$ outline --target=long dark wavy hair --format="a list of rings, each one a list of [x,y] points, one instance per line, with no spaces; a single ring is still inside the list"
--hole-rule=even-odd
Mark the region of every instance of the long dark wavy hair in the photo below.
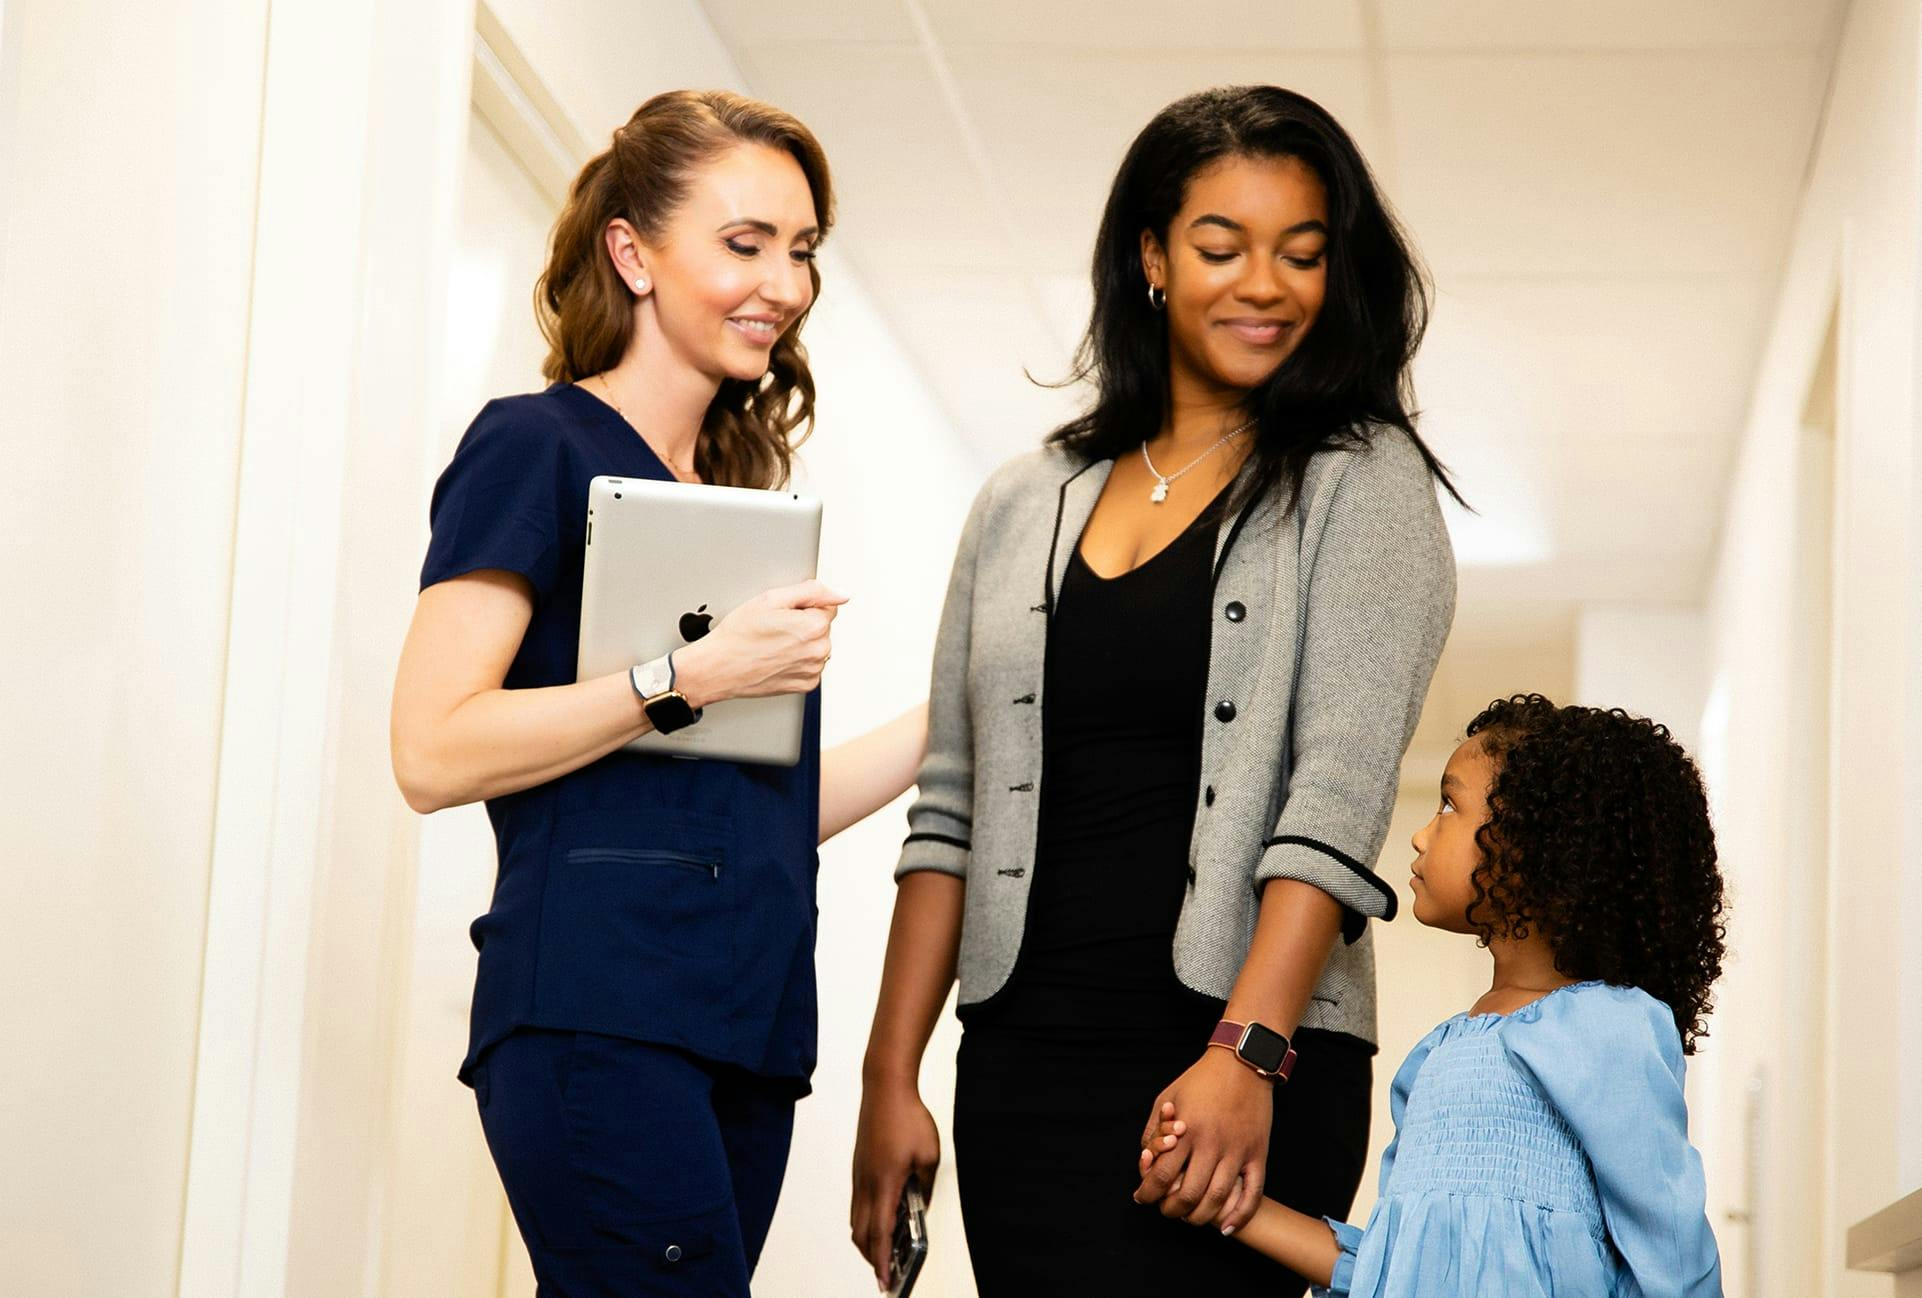
[[[1151,230],[1163,245],[1193,177],[1218,162],[1235,157],[1294,159],[1312,169],[1326,189],[1329,213],[1327,294],[1318,319],[1290,356],[1246,397],[1246,414],[1258,420],[1253,453],[1258,463],[1244,499],[1282,485],[1292,505],[1310,457],[1324,449],[1365,444],[1371,425],[1390,425],[1409,434],[1441,484],[1460,501],[1446,470],[1415,432],[1409,368],[1426,326],[1430,299],[1425,274],[1353,140],[1331,115],[1309,98],[1273,85],[1218,87],[1180,99],[1157,114],[1131,144],[1113,183],[1097,237],[1093,263],[1093,309],[1069,382],[1092,381],[1096,394],[1087,412],[1053,432],[1049,440],[1091,461],[1125,454],[1157,435],[1170,404],[1168,316],[1150,307],[1140,255],[1140,234]]]
[[[1712,1005],[1710,992],[1725,959],[1724,890],[1704,787],[1693,762],[1664,726],[1618,709],[1558,706],[1537,693],[1495,701],[1468,725],[1466,735],[1480,738],[1496,769],[1488,797],[1489,819],[1476,833],[1483,860],[1472,876],[1475,892],[1466,916],[1485,944],[1495,937],[1522,938],[1539,929],[1564,977],[1638,987],[1670,1007],[1687,1053],[1693,1053]]]
[[[793,155],[810,187],[820,239],[833,225],[834,201],[827,159],[817,139],[798,119],[778,108],[731,92],[679,90],[660,94],[646,101],[614,135],[608,149],[585,164],[554,227],[548,263],[535,288],[537,321],[550,347],[542,372],[551,382],[575,382],[613,367],[624,354],[633,331],[633,296],[604,250],[603,233],[611,219],[625,218],[645,237],[655,237],[685,198],[698,166],[734,146],[753,142]],[[723,380],[703,419],[694,462],[701,479],[717,484],[766,488],[786,485],[793,450],[812,428],[816,388],[800,336],[809,314],[804,310],[775,341],[767,373],[758,381]],[[808,264],[815,301],[822,285],[817,265]]]

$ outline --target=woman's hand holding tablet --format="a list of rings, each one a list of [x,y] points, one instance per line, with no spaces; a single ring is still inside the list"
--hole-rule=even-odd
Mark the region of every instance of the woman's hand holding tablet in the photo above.
[[[721,700],[809,692],[817,686],[831,653],[830,628],[837,609],[848,599],[815,579],[763,592],[730,612],[707,635],[673,652],[677,688],[696,709]]]

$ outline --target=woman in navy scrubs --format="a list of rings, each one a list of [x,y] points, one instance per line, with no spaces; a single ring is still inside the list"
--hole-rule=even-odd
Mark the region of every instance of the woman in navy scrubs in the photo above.
[[[811,423],[814,387],[798,334],[820,286],[814,252],[833,220],[829,171],[817,140],[788,113],[729,93],[674,92],[650,99],[583,170],[558,221],[537,300],[550,351],[545,392],[490,401],[468,430],[435,488],[420,598],[399,667],[392,717],[393,765],[408,803],[420,812],[485,799],[500,864],[490,910],[471,926],[479,954],[469,1051],[459,1074],[475,1091],[484,1131],[544,1295],[745,1294],[780,1191],[796,1099],[807,1092],[815,1055],[814,907],[817,842],[893,798],[911,782],[925,731],[917,713],[821,758],[818,685],[840,596],[817,581],[765,593],[662,662],[592,680],[575,680],[587,485],[597,474],[771,488],[786,483],[794,431]],[[626,742],[723,699],[806,693],[803,759],[786,769],[625,753]]]

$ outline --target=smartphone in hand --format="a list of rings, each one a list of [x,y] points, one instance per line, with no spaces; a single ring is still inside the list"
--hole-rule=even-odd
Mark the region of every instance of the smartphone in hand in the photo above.
[[[895,1220],[890,1271],[889,1298],[908,1298],[928,1252],[925,1197],[917,1179],[911,1174],[904,1185]]]

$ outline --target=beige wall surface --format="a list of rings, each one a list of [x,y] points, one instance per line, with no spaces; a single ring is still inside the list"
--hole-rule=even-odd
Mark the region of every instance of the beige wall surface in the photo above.
[[[7,669],[0,678],[7,742],[0,746],[0,832],[7,884],[0,920],[0,976],[12,1065],[0,1087],[0,1243],[10,1291],[45,1296],[173,1293],[186,1169],[240,437],[267,3],[8,1],[0,34],[0,207],[0,428],[9,472],[0,524],[0,604],[8,610]]]
[[[1888,1278],[1846,1273],[1840,1254],[1845,1227],[1911,1190],[1918,1167],[1914,1097],[1922,1078],[1902,1075],[1901,1003],[1922,994],[1922,971],[1897,964],[1905,905],[1912,916],[1922,882],[1905,836],[1904,773],[1922,759],[1901,702],[1915,680],[1906,627],[1919,584],[1913,545],[1915,444],[1917,29],[1914,5],[1866,0],[1852,6],[1743,439],[1708,612],[1708,707],[1703,740],[1731,900],[1731,959],[1700,1062],[1711,1189],[1735,1293],[1886,1295]],[[1829,560],[1815,576],[1831,603],[1832,638],[1813,649],[1798,639],[1798,520],[1835,518]],[[1808,451],[1822,445],[1822,358],[1834,320],[1833,509],[1810,509]],[[1800,842],[1789,814],[1820,784],[1828,787],[1825,842]],[[1810,744],[1827,748],[1813,768],[1807,759]]]

